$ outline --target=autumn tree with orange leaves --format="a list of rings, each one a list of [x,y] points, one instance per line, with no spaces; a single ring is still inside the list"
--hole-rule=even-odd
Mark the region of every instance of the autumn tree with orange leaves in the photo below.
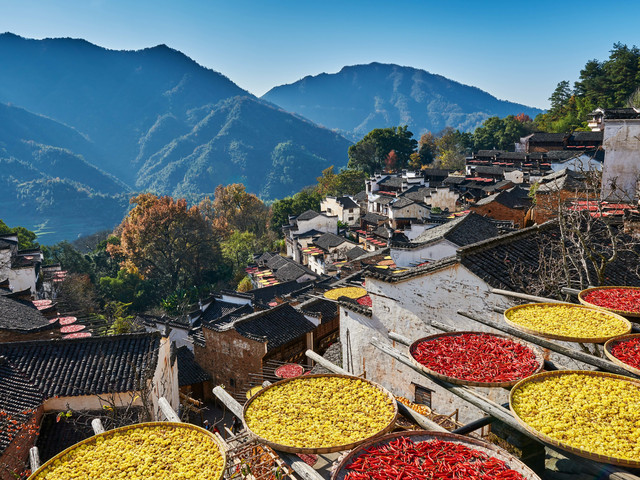
[[[120,239],[119,244],[109,244],[107,250],[111,255],[121,258],[123,268],[153,283],[158,295],[162,297],[181,288],[187,288],[204,283],[210,283],[218,277],[221,260],[218,238],[215,231],[197,206],[189,207],[184,199],[175,200],[169,196],[161,197],[147,193],[133,197],[129,203],[136,204],[117,229]]]

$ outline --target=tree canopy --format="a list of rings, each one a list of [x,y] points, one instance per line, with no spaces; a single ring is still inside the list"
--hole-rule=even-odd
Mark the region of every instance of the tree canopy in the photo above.
[[[387,166],[386,162],[391,154],[393,156],[396,169],[406,168],[409,162],[411,154],[415,151],[418,143],[413,137],[413,133],[408,130],[408,125],[403,126],[374,129],[357,143],[349,147],[348,154],[349,159],[348,168],[356,170],[361,170],[369,174],[381,171]]]
[[[120,243],[106,246],[109,253],[120,256],[123,260],[122,265],[129,273],[138,273],[141,277],[150,281],[163,296],[178,289],[213,280],[217,277],[221,257],[214,233],[197,206],[189,208],[185,199],[174,200],[170,197],[159,197],[152,194],[142,194],[131,199],[131,203],[135,205],[118,228],[120,235]]]

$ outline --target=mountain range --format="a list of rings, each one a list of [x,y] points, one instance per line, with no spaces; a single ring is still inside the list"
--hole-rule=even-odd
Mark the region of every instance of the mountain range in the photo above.
[[[0,78],[0,218],[11,226],[20,225],[36,230],[44,244],[112,228],[124,217],[130,195],[143,191],[185,197],[192,201],[212,194],[218,184],[241,183],[265,200],[281,198],[313,183],[323,169],[333,164],[338,169],[346,164],[348,146],[373,128],[409,123],[416,131],[447,125],[470,129],[489,115],[536,111],[501,101],[479,90],[409,67],[375,64],[345,68],[338,74],[306,78],[291,85],[277,87],[260,99],[244,90],[222,74],[201,66],[180,52],[163,45],[136,51],[111,51],[82,40],[68,38],[33,40],[8,33],[0,35],[0,65],[5,73]],[[429,115],[423,115],[425,106],[429,105]]]
[[[390,64],[373,63],[365,65],[346,66],[337,73],[308,76],[294,83],[275,87],[261,97],[280,106],[286,110],[297,113],[319,124],[337,131],[353,141],[357,141],[373,129],[382,126],[408,125],[410,130],[417,136],[427,131],[437,133],[448,126],[463,131],[472,131],[486,119],[492,116],[504,117],[510,114],[525,113],[532,118],[543,111],[524,105],[501,100],[475,87],[465,85],[438,75],[414,68]]]

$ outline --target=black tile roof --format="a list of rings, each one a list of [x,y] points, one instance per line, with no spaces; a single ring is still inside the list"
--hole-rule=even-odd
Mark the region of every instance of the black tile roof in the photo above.
[[[528,196],[528,192],[520,187],[515,187],[508,190],[504,190],[484,198],[475,203],[480,206],[495,202],[512,209],[523,209],[528,208],[531,204],[531,200]]]
[[[317,278],[317,275],[310,270],[292,261],[285,265],[281,266],[278,270],[274,272],[274,276],[279,280],[283,282],[291,281],[296,280],[307,274],[310,274]]]
[[[329,233],[325,233],[312,242],[317,246],[325,250],[341,245],[346,242],[348,242],[346,238],[336,235],[332,233],[328,232]]]
[[[386,205],[392,202],[396,197],[394,195],[394,197],[383,195],[378,194],[378,192],[373,192],[378,195],[379,195],[374,202],[382,205]]]
[[[336,201],[344,208],[350,209],[355,208],[359,208],[359,205],[351,198],[347,196],[337,197]]]
[[[16,427],[26,424],[32,416],[32,411],[38,408],[42,403],[44,399],[42,391],[35,383],[20,372],[16,368],[5,356],[0,355],[0,412],[6,415],[0,415],[0,452],[0,456],[14,438],[15,432],[10,430],[5,422],[9,422],[16,421]]]
[[[640,118],[640,113],[637,109],[631,108],[617,108],[615,109],[603,109],[603,115],[605,119],[636,119]],[[596,110],[590,114],[595,115],[601,113]]]
[[[449,222],[427,230],[414,239],[413,245],[418,246],[446,239],[458,246],[468,245],[483,240],[497,236],[499,233],[495,223],[488,219],[472,212],[466,215],[450,221]]]
[[[312,229],[302,233],[293,233],[292,236],[296,238],[304,238],[313,237],[319,235],[320,235],[325,232],[323,232],[315,229]]]
[[[300,310],[311,315],[316,317],[321,316],[321,324],[333,320],[338,314],[337,304],[331,301],[322,299],[315,299],[304,303],[299,306]]]
[[[355,195],[354,198],[357,202],[361,202],[369,200],[368,199],[368,195],[366,191],[364,190]]]
[[[576,131],[571,135],[570,140],[578,143],[582,142],[601,143],[603,140],[603,131]],[[640,118],[640,114],[636,113],[636,118]]]
[[[0,237],[0,250],[4,250],[9,249],[16,246],[17,242],[14,241],[9,239],[3,238]]]
[[[367,213],[367,214],[360,218],[365,221],[365,222],[373,224],[377,224],[382,221],[387,221],[388,217],[374,213],[370,212]]]
[[[237,333],[247,338],[260,342],[267,342],[267,350],[271,350],[283,345],[300,337],[313,330],[315,326],[300,312],[287,303],[285,303],[267,310],[244,316],[223,325],[212,324],[204,326],[214,331],[223,332],[234,328]]]
[[[442,177],[446,178],[449,174],[449,170],[441,169],[430,168],[422,170],[423,175],[428,179],[433,178],[437,178]]]
[[[391,176],[377,183],[379,184],[377,185],[398,188],[402,187],[403,181],[402,177],[395,176]]]
[[[307,210],[301,214],[296,217],[296,220],[310,220],[320,215],[322,215],[321,214],[313,210]]]
[[[361,248],[357,246],[346,252],[347,259],[349,260],[353,260],[358,258],[367,253],[368,252]]]
[[[414,202],[414,201],[409,198],[403,197],[399,197],[391,204],[391,208],[394,209],[400,209],[408,206],[416,202]]]
[[[51,329],[52,330],[58,327],[57,323],[51,324],[31,302],[24,301],[11,298],[10,295],[0,295],[0,330],[8,330],[23,333],[32,333]]]
[[[499,166],[478,166],[474,168],[476,175],[503,175],[505,169]]]
[[[240,308],[242,306],[237,304],[223,301],[218,299],[214,299],[207,307],[199,319],[203,322],[211,322]]]
[[[419,267],[412,268],[400,273],[395,273],[391,270],[386,270],[378,269],[373,266],[368,267],[365,272],[365,276],[380,279],[389,283],[395,283],[428,274],[449,267],[458,263],[458,261],[455,256],[450,256],[427,264]],[[358,311],[355,306],[346,306],[349,304],[345,304],[344,306],[354,311]],[[363,307],[358,304],[355,304],[359,307]]]
[[[413,186],[405,191],[400,197],[403,198],[407,198],[416,202],[424,202],[425,197],[429,197],[436,189],[422,186]]]
[[[203,325],[210,329],[213,326],[219,327],[226,324],[230,323],[246,315],[254,313],[254,308],[247,304],[245,304],[236,309],[209,322],[203,323]]]
[[[97,395],[112,392],[124,392],[136,390],[141,376],[149,379],[153,374],[157,363],[160,340],[160,333],[142,333],[111,336],[61,340],[43,340],[9,343],[0,343],[0,353],[43,392],[45,398],[59,396]]]
[[[458,185],[463,183],[467,181],[465,177],[461,176],[448,176],[443,182],[443,183],[448,184]]]
[[[499,156],[500,155],[506,151],[494,149],[488,149],[486,150],[477,150],[479,151],[475,153],[475,156],[480,157],[493,157],[497,155]]]
[[[177,349],[178,373],[179,387],[200,383],[211,379],[211,375],[208,373],[196,362],[194,354],[187,346],[183,346]]]
[[[459,259],[462,264],[494,288],[501,288],[526,293],[528,280],[538,275],[541,251],[548,255],[548,251],[545,247],[560,238],[559,226],[557,221],[551,221],[544,224],[531,227],[459,249],[457,253]],[[605,273],[607,285],[617,285],[640,286],[640,278],[632,266],[637,265],[637,257],[640,251],[635,253],[622,251],[616,261],[608,265]]]
[[[264,287],[248,291],[246,293],[251,295],[255,303],[266,304],[274,300],[278,297],[282,297],[293,293],[313,284],[313,281],[305,282],[298,282],[294,281],[288,281],[278,284]]]
[[[540,184],[536,192],[555,192],[561,190],[583,190],[586,188],[585,175],[567,168],[559,171],[545,176],[540,179]]]
[[[269,268],[274,270],[288,263],[286,259],[283,257],[279,255],[274,255],[267,261],[265,265]]]

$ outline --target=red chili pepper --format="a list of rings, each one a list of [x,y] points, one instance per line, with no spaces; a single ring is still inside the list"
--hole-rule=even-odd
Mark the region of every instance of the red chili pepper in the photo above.
[[[393,479],[427,480],[434,479],[503,480],[525,480],[524,476],[507,466],[503,461],[490,457],[484,453],[461,444],[438,440],[423,441],[415,443],[408,437],[400,437],[383,446],[373,447],[360,454],[346,469],[349,471],[344,480]]]
[[[640,337],[635,337],[628,340],[623,340],[618,342],[612,347],[611,352],[614,357],[631,366],[636,368],[640,368]]]
[[[525,378],[535,372],[539,364],[533,351],[525,345],[503,337],[485,333],[467,333],[456,335],[444,336],[422,342],[417,345],[412,352],[413,357],[424,366],[443,375],[464,380],[478,382],[508,382]]]
[[[586,302],[598,306],[610,309],[636,313],[640,313],[640,289],[626,288],[608,288],[593,290],[583,297]]]

